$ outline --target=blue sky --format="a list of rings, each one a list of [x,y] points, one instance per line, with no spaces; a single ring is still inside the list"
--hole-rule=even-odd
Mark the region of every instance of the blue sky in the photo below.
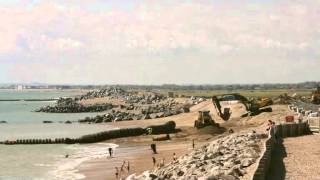
[[[320,24],[316,22],[320,19],[320,2],[315,0],[282,0],[278,1],[264,0],[243,1],[221,0],[200,0],[196,1],[186,0],[167,1],[145,0],[41,0],[0,0],[0,32],[2,36],[0,40],[0,83],[19,82],[67,83],[78,84],[108,84],[112,83],[129,84],[160,84],[167,83],[190,84],[253,83],[271,83],[311,81],[319,80],[320,76],[320,50]]]

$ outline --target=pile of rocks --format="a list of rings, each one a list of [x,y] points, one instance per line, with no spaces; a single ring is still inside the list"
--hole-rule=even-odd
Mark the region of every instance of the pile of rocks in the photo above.
[[[189,112],[189,106],[181,104],[176,104],[167,103],[163,104],[151,105],[149,106],[141,107],[141,113],[144,114],[151,114],[160,113],[164,114],[164,117],[171,116],[169,115],[174,115],[185,112]]]
[[[170,109],[168,107],[154,110],[150,110],[150,108],[141,110],[141,113],[136,113],[123,111],[119,111],[111,110],[111,111],[107,113],[102,115],[98,115],[94,117],[86,117],[85,119],[81,119],[77,122],[84,123],[100,123],[105,122],[122,121],[135,120],[154,119],[159,118],[166,117],[182,113],[189,112],[189,108],[187,107],[183,107],[176,109]]]
[[[197,97],[191,96],[190,99],[194,105],[201,103],[201,102],[206,101],[206,99],[201,97]]]
[[[35,111],[38,112],[57,113],[71,113],[90,112],[99,112],[111,109],[113,108],[113,105],[108,103],[103,104],[85,105],[79,104],[75,99],[71,98],[60,98],[54,106],[48,106],[42,107],[39,109]]]
[[[138,176],[132,175],[126,179],[131,180],[144,180],[155,179],[178,180],[182,179],[207,180],[211,179],[220,180],[237,180],[246,173],[246,168],[255,163],[257,159],[260,155],[262,140],[267,135],[254,133],[242,133],[240,134],[233,134],[217,140],[213,141],[209,144],[205,145],[189,154],[181,157],[174,161],[149,173],[145,173]]]
[[[118,87],[110,87],[102,89],[99,90],[91,91],[85,94],[86,95],[82,95],[79,97],[77,97],[77,99],[82,100],[86,99],[99,98],[112,96],[115,97],[120,97],[128,95],[129,93],[122,89]]]
[[[129,92],[122,89],[118,87],[108,87],[108,88],[92,91],[91,91],[86,94],[76,98],[78,100],[90,99],[107,97],[121,99],[125,101],[126,103],[131,104],[135,103],[144,104],[155,104],[167,99],[167,97],[163,95],[154,93],[138,94],[134,92]]]
[[[97,123],[114,121],[127,120],[153,119],[157,118],[166,117],[186,112],[189,112],[189,108],[192,103],[179,103],[174,100],[163,95],[151,92],[142,93],[130,92],[124,90],[118,87],[109,87],[104,89],[92,91],[80,96],[73,98],[62,98],[57,101],[56,105],[43,107],[35,111],[38,112],[63,113],[90,112],[99,112],[109,110],[115,107],[119,107],[108,103],[102,104],[83,105],[81,100],[106,97],[113,99],[117,99],[122,100],[126,103],[119,105],[121,111],[113,111],[109,113],[102,116],[101,115],[91,118],[88,117],[84,119],[79,120],[79,122]]]
[[[127,103],[131,103],[148,104],[154,104],[159,103],[167,99],[168,98],[160,94],[152,93],[148,93],[150,94],[142,95],[132,94],[125,97],[124,98],[125,102]]]

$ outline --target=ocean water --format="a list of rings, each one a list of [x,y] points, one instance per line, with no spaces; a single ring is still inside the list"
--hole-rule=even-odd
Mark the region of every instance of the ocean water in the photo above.
[[[101,158],[107,156],[107,149],[111,146],[115,147],[118,145],[103,143],[97,143],[95,144],[81,145],[77,144],[71,145],[57,144],[39,145],[0,145],[0,180],[7,180],[64,180],[82,179],[85,177],[77,171],[77,166],[81,163],[94,158]],[[65,114],[49,113],[38,113],[33,111],[42,106],[50,104],[54,102],[38,102],[20,101],[10,102],[0,101],[0,120],[9,122],[5,124],[0,124],[0,141],[9,140],[13,140],[21,138],[49,138],[72,137],[78,137],[86,134],[93,133],[115,128],[110,126],[102,125],[92,125],[74,123],[70,124],[59,123],[68,120],[74,121],[87,116],[94,116],[99,113],[69,113]],[[78,93],[59,91],[39,92],[31,91],[27,92],[23,91],[0,91],[0,99],[19,99],[50,98],[70,96],[76,95]],[[51,124],[42,124],[46,119],[55,122]],[[70,158],[64,158],[67,153]]]

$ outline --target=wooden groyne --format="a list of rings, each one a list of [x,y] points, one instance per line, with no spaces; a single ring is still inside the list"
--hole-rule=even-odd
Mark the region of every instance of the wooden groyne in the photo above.
[[[105,131],[97,133],[82,136],[78,138],[66,138],[44,139],[19,139],[11,141],[7,140],[3,142],[0,142],[0,144],[10,145],[27,144],[64,144],[87,143],[94,143],[112,139],[126,137],[138,136],[146,134],[167,134],[175,132],[175,129],[176,125],[174,121],[169,121],[164,124],[160,125],[155,125],[149,126],[145,128],[138,127],[134,128],[125,128],[113,130]]]

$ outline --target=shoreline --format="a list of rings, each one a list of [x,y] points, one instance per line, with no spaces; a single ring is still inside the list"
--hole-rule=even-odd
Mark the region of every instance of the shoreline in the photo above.
[[[130,161],[130,172],[125,171],[122,175],[124,177],[134,173],[139,174],[147,170],[153,169],[152,157],[156,157],[158,164],[165,157],[165,164],[166,164],[173,160],[173,152],[178,157],[182,156],[188,153],[192,150],[192,140],[195,139],[197,147],[214,139],[226,135],[229,128],[231,128],[236,132],[243,129],[248,129],[252,126],[255,127],[259,126],[265,122],[271,117],[276,118],[273,116],[282,116],[282,110],[286,110],[287,107],[280,108],[281,111],[274,111],[270,113],[263,113],[254,117],[234,118],[226,122],[217,116],[216,112],[211,110],[215,108],[214,107],[211,101],[205,101],[191,107],[189,112],[163,118],[139,120],[123,121],[106,123],[100,125],[103,127],[110,125],[117,127],[127,127],[139,125],[145,127],[145,126],[162,124],[169,121],[175,121],[177,128],[181,130],[178,133],[170,134],[172,140],[157,142],[153,142],[152,138],[158,136],[149,135],[145,135],[134,137],[119,138],[100,142],[101,143],[110,143],[120,145],[115,151],[115,158],[107,158],[108,148],[103,149],[97,154],[91,149],[77,157],[70,157],[70,163],[68,158],[65,165],[72,164],[71,160],[78,161],[85,159],[71,169],[66,169],[63,173],[69,171],[76,172],[77,174],[84,175],[84,179],[96,180],[115,179],[115,167],[120,167],[124,161]],[[210,109],[210,113],[215,122],[220,124],[221,128],[213,126],[209,126],[201,129],[194,128],[194,121],[198,119],[199,111],[204,111]],[[234,110],[233,116],[237,117],[243,113],[243,106],[238,104],[232,106]],[[156,143],[159,154],[153,155],[150,149],[150,143]],[[98,144],[92,143],[93,147]]]
[[[173,153],[175,153],[177,157],[184,155],[192,151],[192,145],[190,141],[182,140],[184,141],[171,141],[157,142],[157,148],[158,154],[153,154],[150,148],[150,142],[126,143],[120,143],[118,147],[115,152],[115,157],[111,158],[105,158],[95,159],[84,162],[77,167],[79,173],[84,175],[85,179],[96,180],[116,180],[115,173],[115,167],[121,168],[123,161],[130,161],[130,170],[128,174],[127,169],[120,173],[120,177],[124,178],[132,174],[139,174],[145,171],[153,169],[152,157],[155,157],[158,164],[164,157],[166,164],[173,159]],[[197,147],[198,147],[206,142],[198,142]]]

